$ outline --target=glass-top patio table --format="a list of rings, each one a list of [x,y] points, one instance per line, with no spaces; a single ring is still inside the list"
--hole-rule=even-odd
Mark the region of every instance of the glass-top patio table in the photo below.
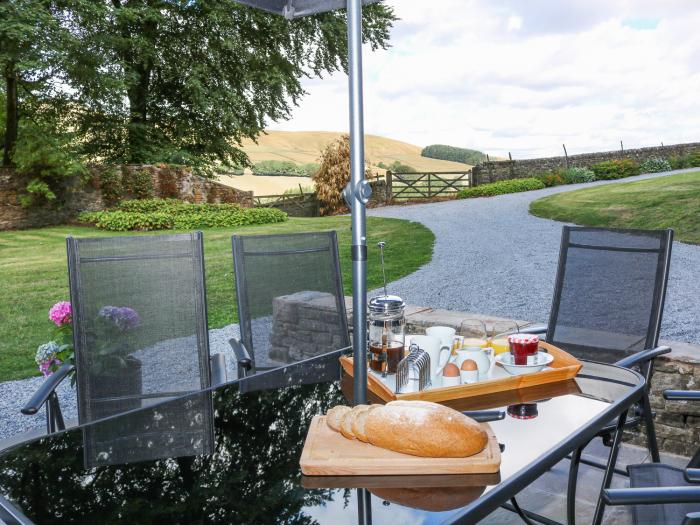
[[[531,403],[531,407],[511,409],[510,413],[528,413],[532,419],[510,417],[490,423],[503,449],[500,473],[488,475],[331,477],[306,477],[301,474],[299,460],[311,418],[337,404],[347,404],[352,396],[352,378],[341,376],[340,351],[221,386],[214,390],[197,393],[25,443],[0,453],[0,517],[8,523],[169,523],[333,523],[475,523],[499,507],[578,446],[590,440],[600,428],[628,409],[641,396],[645,381],[639,374],[616,366],[586,362],[575,380],[455,402],[450,405],[459,410],[491,409]],[[521,501],[522,506],[537,510],[535,502]]]

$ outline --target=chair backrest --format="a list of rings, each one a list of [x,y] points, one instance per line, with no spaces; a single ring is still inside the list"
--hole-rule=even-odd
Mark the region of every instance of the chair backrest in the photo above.
[[[325,232],[255,236],[233,236],[232,240],[238,310],[242,341],[252,358],[255,370],[281,366],[345,347],[350,345],[335,231]]]
[[[615,362],[631,354],[657,345],[660,331],[670,261],[673,233],[671,229],[649,231],[643,230],[608,229],[564,226],[563,230],[557,278],[546,340],[581,358],[610,363]]]
[[[86,423],[207,388],[211,385],[204,273],[202,234],[196,233],[172,235],[67,239],[68,261],[76,360],[79,423]],[[152,428],[133,428],[122,436],[94,434],[86,445],[86,454],[108,448],[117,440],[125,451],[145,432],[154,432]],[[210,402],[180,415],[184,422],[194,412],[199,413],[204,428],[211,427],[212,415]],[[179,419],[170,415],[170,421]]]

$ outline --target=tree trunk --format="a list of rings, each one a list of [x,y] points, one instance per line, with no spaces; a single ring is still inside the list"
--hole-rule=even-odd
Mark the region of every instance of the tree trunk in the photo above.
[[[18,107],[17,84],[17,77],[14,68],[14,64],[8,64],[5,70],[6,99],[6,121],[4,142],[3,149],[4,149],[2,166],[10,166],[12,163],[12,155],[18,135]]]

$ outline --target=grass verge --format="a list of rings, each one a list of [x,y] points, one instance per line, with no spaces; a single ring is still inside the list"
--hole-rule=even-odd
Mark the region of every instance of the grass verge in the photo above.
[[[641,181],[599,186],[551,195],[532,202],[529,209],[532,214],[541,217],[588,226],[651,229],[673,228],[675,232],[675,239],[700,245],[700,172],[694,172],[660,177]]]
[[[102,231],[92,227],[61,226],[57,227],[10,232],[0,232],[0,284],[4,297],[0,304],[0,381],[20,379],[38,374],[34,360],[36,347],[50,338],[51,328],[47,316],[48,308],[58,300],[68,300],[68,285],[65,246],[65,236],[100,237],[124,235],[124,233]],[[345,293],[352,293],[350,251],[351,237],[349,217],[290,218],[288,222],[269,225],[211,229],[204,229],[206,278],[210,328],[218,328],[237,321],[237,312],[230,238],[233,233],[250,234],[285,233],[337,229]],[[387,279],[394,280],[413,272],[431,260],[434,237],[431,231],[418,223],[401,220],[370,217],[368,221],[368,289],[379,286],[382,278],[376,241],[386,240],[386,261]],[[130,232],[129,235],[150,235],[154,234]]]

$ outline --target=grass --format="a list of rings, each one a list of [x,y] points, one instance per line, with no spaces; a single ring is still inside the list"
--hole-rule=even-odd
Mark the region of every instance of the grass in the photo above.
[[[65,241],[65,236],[100,237],[119,235],[89,227],[62,226],[13,232],[0,232],[0,287],[4,296],[0,304],[0,381],[26,378],[37,374],[34,358],[36,347],[50,337],[52,328],[47,318],[48,308],[58,300],[68,300],[68,292]],[[210,328],[218,328],[237,321],[237,310],[233,274],[230,237],[232,233],[257,234],[328,230],[337,230],[345,293],[352,293],[350,253],[351,234],[349,217],[310,218],[290,218],[288,222],[270,225],[204,230],[206,278]],[[417,223],[401,220],[370,217],[368,221],[368,289],[379,287],[382,278],[376,241],[386,240],[387,279],[394,280],[413,272],[431,260],[434,235],[428,229]]]
[[[552,195],[532,202],[529,211],[536,216],[588,226],[651,229],[673,228],[675,232],[675,239],[700,245],[700,172],[693,172],[640,181],[601,186]]]

